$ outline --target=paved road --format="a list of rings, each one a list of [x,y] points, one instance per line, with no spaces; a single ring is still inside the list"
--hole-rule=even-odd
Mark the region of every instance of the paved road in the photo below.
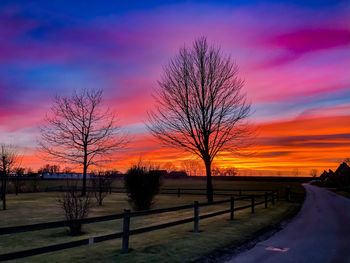
[[[239,254],[227,262],[234,263],[251,263],[255,262],[260,263],[288,263],[286,262],[301,263],[305,262],[310,263],[324,263],[331,262],[333,263],[350,262],[350,200],[336,194],[325,189],[310,185],[304,183],[307,193],[305,201],[301,210],[297,216],[282,230],[266,240],[256,244],[256,246],[249,250]]]

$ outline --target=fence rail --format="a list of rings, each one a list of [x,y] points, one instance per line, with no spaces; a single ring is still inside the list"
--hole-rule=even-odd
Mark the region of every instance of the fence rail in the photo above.
[[[49,229],[54,228],[65,227],[69,225],[70,223],[74,223],[75,221],[60,220],[62,221],[59,221],[44,223],[26,225],[9,227],[4,227],[0,228],[0,235],[33,231]],[[135,217],[144,216],[169,212],[173,212],[193,208],[193,204],[188,204],[190,205],[185,205],[167,208],[163,208],[150,210],[146,211],[138,211],[130,213],[130,216]],[[93,217],[82,219],[77,221],[83,224],[87,224],[100,222],[120,219],[124,217],[123,213],[119,214],[109,215],[103,216]],[[201,203],[200,206],[207,206],[220,204],[229,202],[231,200],[223,200],[210,203]],[[241,197],[234,200],[244,200],[250,197]]]
[[[274,191],[274,189],[214,189],[214,192],[223,192],[221,191],[232,192],[238,191],[247,192],[252,191],[257,192]],[[159,190],[164,191],[178,191],[178,189],[182,190],[183,191],[206,191],[206,189],[204,188],[162,188]],[[65,190],[66,188],[62,186],[56,186],[52,187],[46,187],[45,190],[52,191],[58,191]],[[116,191],[120,191],[125,192],[125,188],[123,187],[111,187],[112,190]],[[93,187],[86,187],[87,190],[93,190]]]
[[[277,194],[274,190],[270,192],[267,192],[263,195],[257,195],[243,196],[239,198],[232,196],[230,199],[217,201],[210,203],[199,203],[196,201],[192,204],[168,208],[164,208],[146,211],[141,211],[131,212],[127,209],[125,209],[123,214],[120,214],[83,219],[79,221],[85,224],[110,220],[123,219],[123,231],[111,234],[84,239],[58,244],[37,248],[3,254],[0,254],[0,261],[20,258],[42,254],[61,250],[100,242],[115,239],[122,238],[122,253],[127,253],[129,249],[129,236],[162,229],[187,223],[194,222],[194,232],[198,232],[199,224],[199,220],[205,219],[225,214],[230,213],[230,219],[233,220],[235,211],[251,208],[251,212],[254,213],[255,206],[265,204],[266,209],[270,200],[273,205]],[[130,230],[130,218],[164,213],[189,209],[194,208],[194,215],[195,216],[179,220],[156,225],[139,228]],[[55,222],[12,227],[0,228],[0,235],[47,229],[67,226],[70,221],[58,221]],[[199,211],[199,207],[209,206],[223,204],[230,203],[230,208],[223,210],[200,215]],[[235,207],[235,201],[247,200],[251,199],[251,204]],[[256,197],[265,196],[264,201],[256,202],[255,203]]]
[[[161,188],[160,190],[160,194],[174,194],[179,196],[182,195],[206,195],[206,189],[204,188]],[[275,189],[214,189],[213,192],[216,195],[232,196],[231,195],[237,196],[241,196],[245,195],[244,193],[260,192],[264,192],[279,191]],[[56,186],[52,187],[46,187],[45,190],[47,192],[63,192],[67,191],[68,188],[63,186]],[[115,193],[126,193],[126,189],[123,187],[111,187],[108,191]],[[87,187],[86,190],[90,192],[91,192],[95,191],[93,187]]]

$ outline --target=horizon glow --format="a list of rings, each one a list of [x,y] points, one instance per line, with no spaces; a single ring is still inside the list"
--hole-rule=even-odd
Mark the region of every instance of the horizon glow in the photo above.
[[[350,157],[350,58],[350,4],[346,1],[253,1],[249,2],[211,1],[200,2],[194,1],[162,1],[149,4],[138,2],[131,6],[113,1],[92,1],[87,4],[83,1],[59,1],[52,3],[44,1],[6,1],[0,3],[0,143],[17,144],[23,155],[23,166],[37,169],[45,164],[36,150],[39,128],[55,94],[68,95],[76,88],[104,88],[105,103],[117,114],[123,129],[132,135],[133,141],[128,148],[119,153],[115,162],[106,168],[126,169],[140,158],[160,165],[173,161],[180,169],[181,161],[194,158],[177,149],[164,148],[151,138],[145,127],[147,120],[146,112],[154,107],[152,93],[162,72],[162,68],[178,51],[184,45],[190,46],[196,37],[206,36],[209,43],[220,46],[224,54],[231,56],[240,68],[239,76],[245,80],[244,90],[253,107],[253,113],[249,122],[258,126],[259,136],[253,150],[255,154],[251,158],[234,156],[230,153],[221,153],[215,163],[222,167],[234,167],[253,175],[291,175],[297,168],[301,175],[306,175],[315,167],[319,173],[324,169],[335,169],[344,158]]]

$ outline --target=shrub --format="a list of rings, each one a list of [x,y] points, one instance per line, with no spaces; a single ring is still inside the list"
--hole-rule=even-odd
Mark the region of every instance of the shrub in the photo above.
[[[161,173],[158,171],[149,170],[145,167],[138,165],[136,165],[130,168],[125,176],[124,183],[127,194],[129,198],[129,201],[136,210],[146,210],[150,209],[154,202],[154,198],[159,192],[161,184]]]
[[[90,198],[90,192],[85,196],[81,196],[80,190],[78,189],[77,185],[67,185],[67,190],[63,193],[61,197],[58,201],[59,205],[64,213],[67,221],[67,224],[70,230],[70,235],[78,235],[82,233],[81,231],[82,225],[80,220],[88,216],[89,210],[91,205]]]

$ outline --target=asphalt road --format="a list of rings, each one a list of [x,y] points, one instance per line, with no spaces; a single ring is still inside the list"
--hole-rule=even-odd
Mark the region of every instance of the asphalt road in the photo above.
[[[345,198],[325,189],[310,185],[304,183],[307,193],[306,198],[300,212],[284,229],[278,232],[266,240],[258,243],[251,249],[239,254],[227,262],[234,263],[251,263],[255,262],[260,263],[288,263],[286,262],[301,263],[305,262],[310,263],[325,263],[330,262],[335,263],[350,262],[350,199]]]

